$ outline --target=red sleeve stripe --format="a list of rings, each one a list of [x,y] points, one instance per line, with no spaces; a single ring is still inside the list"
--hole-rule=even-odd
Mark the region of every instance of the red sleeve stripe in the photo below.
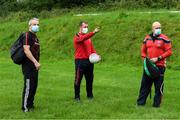
[[[26,45],[28,45],[28,33],[26,31]]]

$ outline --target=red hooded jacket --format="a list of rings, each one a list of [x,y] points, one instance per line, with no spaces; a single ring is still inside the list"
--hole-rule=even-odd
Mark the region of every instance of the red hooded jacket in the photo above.
[[[161,66],[165,67],[166,65],[166,58],[170,56],[171,56],[172,52],[172,47],[171,42],[167,36],[163,34],[158,35],[160,36],[154,37],[151,33],[149,36],[148,34],[145,38],[141,48],[141,55],[144,59],[146,57],[153,58],[157,57],[162,56],[162,59],[158,61],[155,63],[157,66]]]
[[[89,55],[93,53],[96,53],[95,48],[94,50],[93,44],[90,38],[96,33],[91,32],[86,34],[79,33],[74,36],[74,44],[75,54],[74,52],[75,59],[89,59]]]

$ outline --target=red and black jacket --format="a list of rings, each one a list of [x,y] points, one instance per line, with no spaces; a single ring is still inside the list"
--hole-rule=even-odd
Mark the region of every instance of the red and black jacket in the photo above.
[[[75,59],[88,59],[90,54],[95,53],[96,53],[95,48],[94,50],[93,44],[90,38],[96,33],[91,32],[87,34],[85,34],[79,33],[74,36],[74,47],[75,51],[74,55]]]
[[[144,58],[146,57],[153,58],[157,57],[162,56],[162,57],[163,58],[155,63],[158,67],[159,66],[165,67],[166,65],[166,58],[170,56],[171,56],[172,52],[172,45],[170,40],[166,35],[162,34],[161,34],[158,36],[153,36],[153,34],[149,34],[151,35],[147,35],[145,38],[141,48],[141,57]]]

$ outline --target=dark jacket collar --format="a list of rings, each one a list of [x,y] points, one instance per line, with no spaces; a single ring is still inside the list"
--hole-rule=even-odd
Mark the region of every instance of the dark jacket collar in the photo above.
[[[151,40],[157,40],[157,38],[161,35],[156,35],[154,36],[152,32],[151,34],[148,35],[153,39]]]

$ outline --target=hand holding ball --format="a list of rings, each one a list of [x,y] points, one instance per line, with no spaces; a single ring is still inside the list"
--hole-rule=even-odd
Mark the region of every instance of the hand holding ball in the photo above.
[[[97,53],[92,53],[89,57],[89,61],[92,63],[98,63],[101,59],[100,55],[96,54]]]

